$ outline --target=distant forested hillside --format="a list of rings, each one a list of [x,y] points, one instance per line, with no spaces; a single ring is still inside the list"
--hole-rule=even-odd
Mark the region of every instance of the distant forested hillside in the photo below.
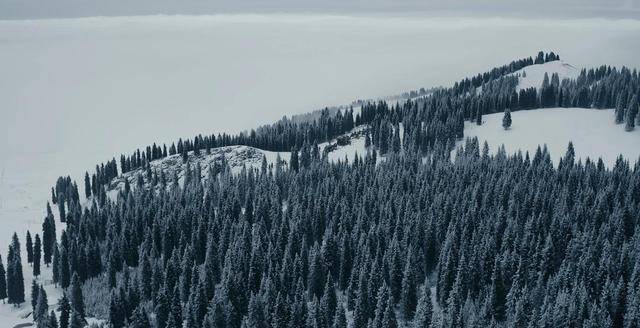
[[[456,141],[464,137],[464,120],[481,123],[483,114],[551,107],[617,108],[614,119],[632,130],[638,117],[639,76],[636,70],[602,67],[582,71],[577,79],[560,81],[557,75],[546,76],[540,87],[516,91],[518,76],[508,75],[529,65],[559,60],[558,55],[541,53],[535,58],[522,59],[401,104],[367,103],[360,110],[326,111],[316,120],[304,122],[285,120],[243,134],[198,136],[167,146],[153,146],[120,158],[120,173],[115,159],[85,177],[86,206],[81,204],[77,183],[62,177],[51,193],[60,213],[49,211],[43,226],[44,264],[52,264],[54,281],[68,292],[61,305],[72,328],[86,317],[106,318],[112,327],[206,328],[221,327],[316,327],[320,328],[469,327],[639,327],[640,319],[640,164],[631,165],[622,157],[609,169],[600,161],[577,162],[572,144],[556,167],[544,147],[533,154],[507,154],[502,150],[493,155],[474,138],[452,160],[449,155]],[[218,147],[237,144],[292,153],[283,161],[234,174],[227,165],[212,169],[206,182],[201,177],[200,167],[189,162],[193,155]],[[330,162],[316,144],[341,135],[358,126],[366,126],[367,151],[350,162]],[[149,161],[181,154],[186,173],[180,178],[149,169]],[[123,189],[106,190],[106,184],[121,173],[144,167]],[[44,299],[33,303],[38,322],[50,321]],[[59,240],[55,240],[55,216],[67,225]],[[7,275],[16,273],[15,264],[21,260],[10,252]]]

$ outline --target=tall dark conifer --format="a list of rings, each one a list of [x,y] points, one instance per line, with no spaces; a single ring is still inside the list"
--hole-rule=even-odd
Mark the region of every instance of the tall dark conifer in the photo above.
[[[40,268],[41,252],[41,242],[40,238],[38,234],[36,234],[35,237],[35,243],[33,247],[33,274],[36,278],[37,277],[39,276],[41,272]]]

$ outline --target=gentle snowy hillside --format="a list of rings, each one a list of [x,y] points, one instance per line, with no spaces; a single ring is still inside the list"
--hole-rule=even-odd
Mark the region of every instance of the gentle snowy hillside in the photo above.
[[[551,108],[526,111],[512,112],[513,125],[509,130],[504,130],[502,126],[503,113],[492,114],[483,116],[483,125],[478,126],[474,123],[465,122],[465,137],[478,137],[481,146],[486,140],[491,152],[495,153],[503,143],[508,154],[519,150],[528,151],[532,156],[538,145],[546,144],[555,164],[565,154],[569,141],[573,142],[577,158],[582,158],[583,162],[587,157],[594,159],[601,157],[606,165],[611,168],[620,153],[633,164],[640,155],[640,129],[627,133],[621,126],[614,124],[612,110],[602,110],[575,108]]]
[[[509,75],[519,75],[519,82],[517,87],[517,91],[533,87],[540,88],[544,78],[544,74],[547,73],[550,79],[553,73],[557,73],[561,82],[564,78],[575,79],[579,76],[580,71],[573,66],[560,60],[558,61],[553,61],[542,64],[528,66]]]

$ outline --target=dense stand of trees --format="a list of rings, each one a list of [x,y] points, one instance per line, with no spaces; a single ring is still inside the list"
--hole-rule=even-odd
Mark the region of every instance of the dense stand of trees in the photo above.
[[[563,326],[586,327],[633,327],[640,323],[640,230],[638,216],[640,197],[640,166],[631,167],[622,157],[610,171],[599,161],[576,162],[572,145],[555,169],[545,148],[533,154],[507,156],[502,149],[494,156],[472,139],[452,162],[447,151],[431,153],[427,162],[415,152],[390,150],[385,161],[377,164],[373,153],[349,163],[332,164],[311,152],[311,161],[295,170],[286,170],[281,164],[267,170],[245,171],[233,176],[228,168],[204,184],[197,169],[186,170],[185,184],[169,181],[159,193],[143,187],[120,191],[116,201],[69,214],[67,228],[58,246],[60,271],[80,281],[99,276],[104,289],[111,290],[107,315],[113,326],[184,327],[345,327],[395,327],[401,324],[444,327],[482,326],[537,327]],[[95,256],[105,265],[90,275]],[[97,243],[97,253],[89,255],[78,248],[91,249],[90,243]],[[55,281],[66,279],[58,274]],[[436,302],[429,301],[433,292]]]
[[[314,121],[293,123],[287,120],[240,135],[198,136],[167,147],[152,146],[120,159],[121,172],[148,167],[149,161],[180,153],[185,160],[182,184],[177,177],[157,178],[164,172],[141,172],[112,200],[105,196],[105,183],[118,174],[114,159],[85,178],[85,194],[93,205],[80,207],[76,184],[63,177],[51,194],[67,227],[56,242],[54,219],[49,206],[41,234],[44,263],[52,265],[54,282],[67,291],[59,303],[61,327],[81,327],[86,315],[107,318],[112,327],[204,328],[215,327],[479,327],[637,327],[640,323],[640,163],[632,166],[622,157],[610,170],[600,161],[576,161],[572,144],[556,168],[545,148],[533,154],[506,155],[502,148],[493,156],[475,140],[468,140],[452,162],[449,152],[464,135],[464,120],[481,122],[484,114],[550,107],[616,108],[615,119],[627,127],[638,118],[637,96],[639,84],[637,71],[605,67],[582,71],[578,79],[560,81],[557,75],[546,76],[540,89],[516,90],[518,76],[505,76],[527,65],[560,59],[556,55],[543,53],[462,81],[450,89],[436,89],[426,97],[391,106],[384,102],[364,104],[357,116],[350,110],[332,115],[327,111]],[[288,163],[233,174],[225,164],[211,169],[209,180],[202,181],[200,168],[189,163],[195,157],[211,148],[235,144],[251,145],[263,149],[293,151]],[[329,163],[314,144],[334,137],[365,124],[368,153],[350,162]],[[7,259],[6,286],[9,303],[23,303],[25,294],[12,287],[22,277],[18,241],[15,235]],[[38,294],[33,305],[38,322],[58,322],[54,314],[49,314],[42,287],[34,285],[32,293]]]

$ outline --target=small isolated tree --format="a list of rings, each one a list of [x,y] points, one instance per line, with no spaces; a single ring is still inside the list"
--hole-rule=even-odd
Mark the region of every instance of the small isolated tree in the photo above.
[[[512,123],[511,113],[509,108],[506,108],[504,112],[504,116],[503,118],[502,125],[505,130],[508,130],[510,127]]]

